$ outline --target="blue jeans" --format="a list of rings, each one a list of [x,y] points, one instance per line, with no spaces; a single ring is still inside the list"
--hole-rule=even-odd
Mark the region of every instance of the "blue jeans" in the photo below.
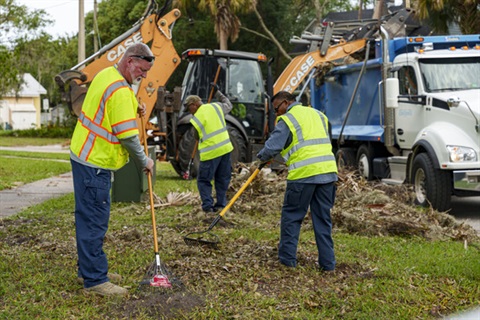
[[[295,267],[297,263],[296,255],[301,225],[309,207],[311,212],[312,220],[318,252],[318,260],[320,268],[325,271],[334,270],[336,264],[334,252],[333,241],[331,234],[332,227],[330,211],[334,204],[336,189],[334,182],[325,184],[312,184],[298,183],[287,181],[287,185],[282,209],[281,220],[281,230],[278,257],[281,263],[288,266]]]
[[[103,250],[103,246],[104,238],[108,228],[110,213],[110,200],[111,178],[112,172],[108,170],[92,168],[71,160],[74,187],[76,240],[78,259],[78,275],[84,279],[84,287],[87,288],[101,284],[110,280],[107,278],[108,268],[108,264],[106,255]]]
[[[202,210],[208,211],[215,207],[216,208],[223,208],[227,205],[226,194],[231,178],[231,166],[230,153],[226,154],[210,160],[200,162],[198,175],[197,176],[197,185],[200,195],[202,203]],[[214,182],[216,197],[216,204],[212,196],[212,179]]]

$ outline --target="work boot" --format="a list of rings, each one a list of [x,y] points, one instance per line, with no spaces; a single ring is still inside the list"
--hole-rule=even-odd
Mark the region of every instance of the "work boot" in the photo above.
[[[118,283],[122,281],[122,276],[118,274],[114,273],[108,273],[107,276],[111,282]],[[83,285],[84,279],[82,277],[78,277],[77,279],[77,283]]]
[[[125,295],[128,293],[128,290],[122,287],[115,285],[110,282],[106,282],[89,288],[84,288],[84,292],[97,294],[102,296]]]
[[[217,211],[212,207],[203,209],[202,208],[203,212],[208,213],[214,213]]]

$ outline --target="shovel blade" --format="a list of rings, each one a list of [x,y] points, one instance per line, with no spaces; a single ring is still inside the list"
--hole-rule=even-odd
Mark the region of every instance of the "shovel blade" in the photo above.
[[[206,231],[202,232],[194,232],[187,234],[184,238],[185,243],[190,246],[208,246],[216,249],[218,244],[219,240],[218,236],[210,232],[204,232]]]

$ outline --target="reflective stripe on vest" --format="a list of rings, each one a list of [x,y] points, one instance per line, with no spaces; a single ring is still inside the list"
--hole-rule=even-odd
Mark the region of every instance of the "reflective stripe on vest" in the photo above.
[[[119,141],[115,135],[135,128],[137,127],[136,120],[131,120],[112,126],[112,134],[106,129],[101,126],[101,124],[104,118],[106,103],[108,99],[115,91],[128,85],[127,81],[119,81],[110,85],[104,92],[100,100],[100,104],[93,121],[87,118],[83,111],[80,115],[78,120],[82,123],[83,127],[89,130],[89,133],[85,144],[83,146],[79,158],[87,162],[88,157],[94,146],[95,137],[99,137],[113,144],[119,144]]]
[[[128,153],[121,145],[119,139],[127,138],[138,134],[136,119],[136,110],[138,105],[135,94],[129,85],[115,67],[110,67],[101,71],[94,79],[88,91],[72,138],[71,147],[72,152],[82,160],[107,169],[120,169],[128,160]]]
[[[297,133],[299,143],[291,148],[284,158],[285,161],[289,158],[291,154],[295,152],[299,149],[305,146],[313,145],[318,144],[325,144],[330,143],[329,137],[313,139],[309,140],[304,140],[303,133],[301,129],[300,125],[293,115],[288,112],[285,116],[291,121]],[[314,109],[312,109],[319,113],[322,123],[325,132],[328,132],[328,128],[325,122],[324,117],[321,113]]]
[[[223,113],[220,105],[216,103],[202,105],[200,108],[190,121],[194,126],[199,134],[199,139],[200,141],[198,149],[200,154],[200,159],[203,161],[210,160],[225,154],[233,150],[233,146],[230,140]],[[208,122],[208,129],[215,129],[211,132],[207,132],[207,127],[203,124]],[[215,113],[212,112],[214,109]]]
[[[331,144],[328,135],[328,121],[325,115],[314,109],[301,106],[294,106],[285,114],[279,117],[288,125],[293,136],[291,145],[285,149],[281,153],[285,160],[289,171],[287,180],[295,180],[323,173],[337,172],[335,158],[331,150]],[[319,128],[315,120],[318,116],[321,121],[323,129]],[[298,121],[297,117],[302,120],[302,126]]]

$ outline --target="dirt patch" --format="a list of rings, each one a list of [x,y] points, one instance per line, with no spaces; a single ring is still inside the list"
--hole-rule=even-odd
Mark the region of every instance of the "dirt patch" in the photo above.
[[[139,290],[122,306],[123,310],[121,318],[135,319],[142,315],[145,315],[153,319],[177,319],[190,312],[195,308],[204,307],[205,303],[204,299],[200,296],[184,290],[177,289],[173,291],[170,289],[144,288]],[[167,292],[164,290],[170,290]]]

